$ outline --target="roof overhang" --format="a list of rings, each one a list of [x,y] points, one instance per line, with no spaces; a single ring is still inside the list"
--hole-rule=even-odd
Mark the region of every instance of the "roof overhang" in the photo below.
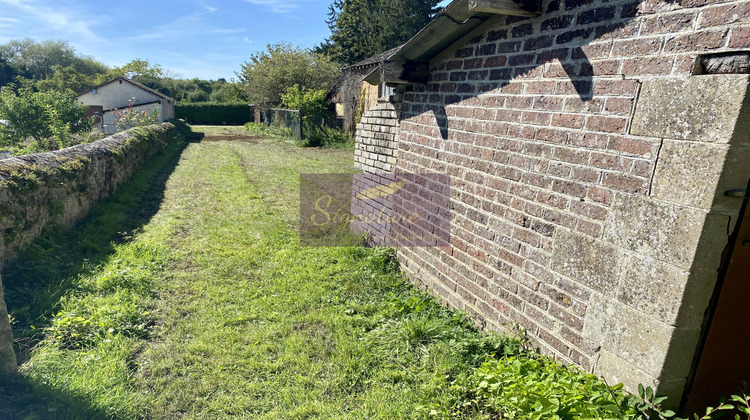
[[[455,0],[436,15],[434,19],[395,52],[364,78],[368,83],[375,84],[382,82],[389,84],[418,83],[422,84],[427,82],[429,78],[429,61],[489,18],[495,15],[504,15],[534,17],[541,15],[541,0]]]

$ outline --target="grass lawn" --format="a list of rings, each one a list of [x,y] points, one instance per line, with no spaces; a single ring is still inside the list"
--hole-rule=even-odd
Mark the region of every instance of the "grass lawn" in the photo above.
[[[547,360],[525,354],[515,338],[478,334],[460,313],[443,308],[403,279],[390,249],[300,247],[297,233],[300,172],[350,172],[353,156],[352,150],[300,148],[288,143],[250,135],[235,127],[194,127],[206,133],[204,140],[162,153],[114,198],[102,204],[76,230],[54,233],[34,245],[3,277],[22,364],[19,375],[0,382],[0,418],[259,418],[374,418],[457,417],[497,418],[501,398],[494,396],[499,378],[492,369],[506,369],[511,379],[523,376],[528,363],[536,363],[536,382],[553,390],[549,374],[566,389],[599,390],[580,399],[610,398],[608,390],[586,374],[565,370]],[[535,410],[533,400],[513,418],[529,418],[523,410]],[[497,366],[502,355],[510,355],[508,366]]]

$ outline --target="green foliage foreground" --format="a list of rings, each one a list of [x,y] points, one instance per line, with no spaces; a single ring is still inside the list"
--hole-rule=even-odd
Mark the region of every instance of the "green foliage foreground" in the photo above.
[[[72,91],[60,92],[56,91],[36,92],[28,88],[15,89],[13,85],[0,87],[0,120],[6,120],[7,124],[0,124],[0,146],[20,148],[25,139],[30,136],[36,144],[30,146],[42,151],[57,150],[71,145],[70,139],[72,135],[83,132],[90,131],[93,125],[93,120],[86,117],[87,106],[80,104],[76,99]]]
[[[14,320],[22,364],[20,376],[0,379],[0,418],[369,418],[504,418],[529,419],[639,418],[647,403],[574,368],[566,368],[525,350],[522,338],[478,333],[464,314],[444,308],[403,278],[391,249],[300,247],[297,231],[299,172],[343,172],[352,166],[351,151],[301,148],[279,141],[212,141],[209,135],[204,141],[159,156],[115,197],[96,210],[89,220],[73,231],[50,236],[31,247],[22,261],[4,274],[7,298]]]

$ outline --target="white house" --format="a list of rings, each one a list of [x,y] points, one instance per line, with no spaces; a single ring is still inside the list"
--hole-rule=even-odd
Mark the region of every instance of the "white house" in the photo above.
[[[147,110],[152,113],[154,109],[158,110],[158,123],[174,119],[174,108],[175,100],[159,92],[139,83],[126,78],[121,77],[95,87],[78,95],[77,99],[82,103],[89,106],[89,115],[95,115],[99,118],[101,129],[108,134],[118,131],[115,124],[116,115],[133,102],[133,107],[139,111]]]

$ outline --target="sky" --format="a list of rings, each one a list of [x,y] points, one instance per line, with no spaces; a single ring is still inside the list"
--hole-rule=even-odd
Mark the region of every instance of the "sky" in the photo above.
[[[121,66],[136,58],[160,65],[181,78],[232,79],[252,53],[265,49],[267,44],[285,41],[309,48],[321,43],[330,33],[325,21],[330,0],[149,0],[130,0],[110,2],[75,0],[0,0],[0,44],[13,39],[31,38],[37,41],[52,40],[66,40],[79,54],[91,56],[110,66]]]

